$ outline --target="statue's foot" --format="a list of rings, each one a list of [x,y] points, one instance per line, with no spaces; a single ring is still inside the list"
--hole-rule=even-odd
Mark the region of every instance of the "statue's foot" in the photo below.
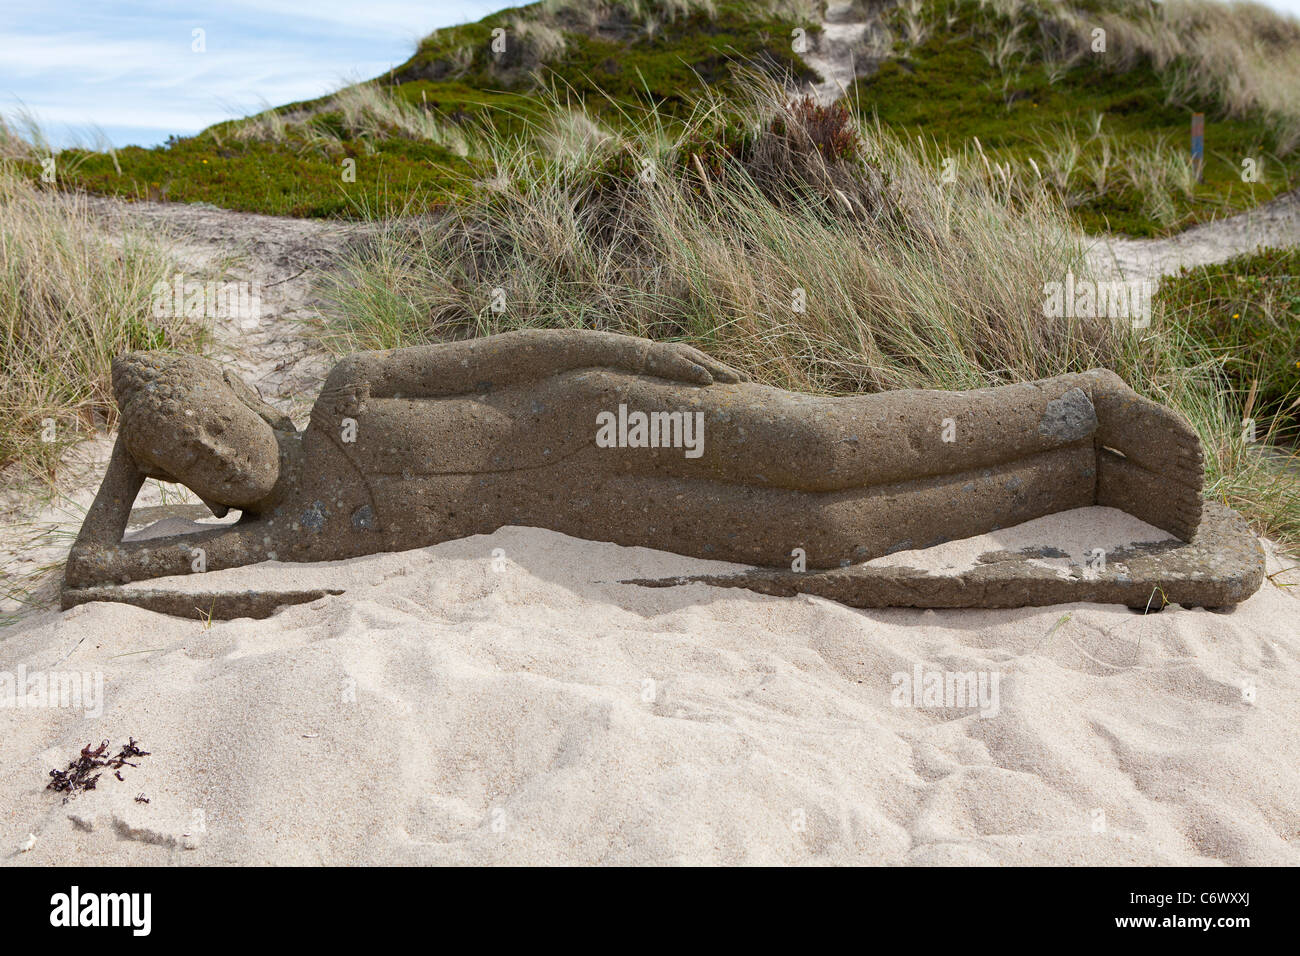
[[[1132,515],[1185,541],[1191,541],[1200,524],[1202,507],[1200,491],[1170,480],[1166,476],[1147,470],[1107,448],[1098,449],[1097,504],[1116,508]]]
[[[1086,373],[1093,383],[1091,393],[1097,416],[1098,469],[1097,504],[1121,509],[1188,542],[1201,523],[1204,472],[1203,455],[1198,435],[1180,413],[1139,396],[1116,375],[1103,369]]]

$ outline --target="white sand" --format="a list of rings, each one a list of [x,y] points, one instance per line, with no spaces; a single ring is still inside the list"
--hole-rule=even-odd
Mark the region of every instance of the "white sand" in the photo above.
[[[1095,565],[1098,550],[1104,556],[1129,546],[1170,540],[1169,534],[1118,509],[1096,506],[1028,521],[1013,527],[925,548],[895,552],[865,563],[871,567],[908,567],[939,576],[955,576],[975,568],[983,555],[999,552],[1018,552],[1046,545],[1055,553],[1065,556],[1030,559],[1029,564],[1051,569],[1062,577],[1097,578]]]
[[[343,586],[347,594],[288,609],[266,621],[188,622],[113,603],[40,614],[0,634],[0,670],[103,673],[104,712],[93,719],[70,709],[0,709],[6,772],[0,780],[0,859],[6,863],[1008,863],[1300,863],[1300,630],[1295,597],[1271,585],[1229,614],[1175,608],[1146,618],[1114,606],[1083,605],[1003,611],[858,611],[816,598],[777,598],[701,585],[645,590],[617,580],[716,571],[731,566],[513,528],[420,551],[313,566],[274,564],[186,578],[186,584],[245,588]],[[997,713],[894,706],[892,674],[934,670],[999,674]],[[65,804],[43,784],[86,743],[133,736],[153,755]],[[1053,534],[1087,539],[1083,512],[1057,520]]]

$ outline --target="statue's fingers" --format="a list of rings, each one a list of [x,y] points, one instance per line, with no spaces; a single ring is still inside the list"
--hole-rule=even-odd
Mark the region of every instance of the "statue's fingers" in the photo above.
[[[693,347],[684,347],[691,360],[705,367],[711,374],[714,381],[732,384],[746,380],[746,376],[738,370]]]
[[[686,360],[683,364],[683,374],[678,380],[688,383],[701,385],[703,386],[713,384],[714,378],[709,369],[704,365]]]
[[[669,380],[690,384],[703,385],[713,384],[714,379],[706,365],[681,351],[669,347],[657,349],[651,353],[644,370],[649,374]]]
[[[716,381],[731,384],[747,381],[749,377],[744,373],[719,361],[711,359],[707,366]]]

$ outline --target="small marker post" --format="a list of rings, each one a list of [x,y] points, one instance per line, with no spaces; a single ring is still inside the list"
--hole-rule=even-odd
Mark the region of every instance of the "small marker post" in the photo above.
[[[1203,182],[1204,126],[1204,113],[1193,113],[1191,123],[1191,155],[1196,174],[1197,183]]]

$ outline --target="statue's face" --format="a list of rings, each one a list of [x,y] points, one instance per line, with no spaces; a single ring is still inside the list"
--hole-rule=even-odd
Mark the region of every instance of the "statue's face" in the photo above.
[[[138,468],[151,477],[183,483],[209,504],[244,509],[268,497],[279,475],[279,446],[273,428],[249,404],[257,400],[242,382],[228,380],[214,365],[200,358],[162,353],[130,353],[113,362],[113,387],[121,414],[121,435]]]

